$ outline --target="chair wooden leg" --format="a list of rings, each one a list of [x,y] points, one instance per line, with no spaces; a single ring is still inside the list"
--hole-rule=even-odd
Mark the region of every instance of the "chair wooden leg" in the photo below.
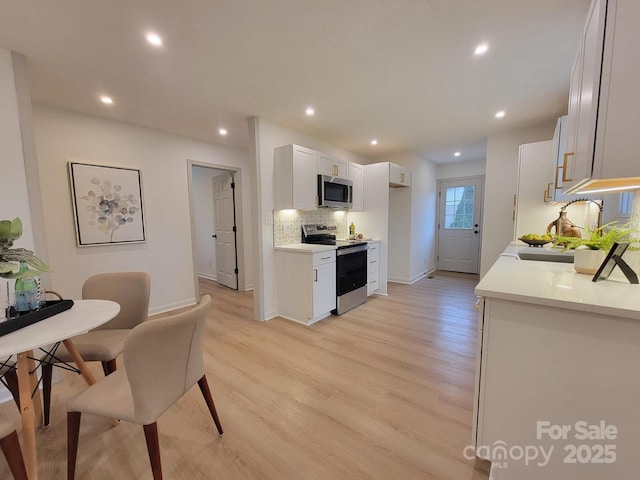
[[[150,461],[154,480],[162,480],[162,474],[158,434],[157,425],[157,421],[151,424],[143,426]]]
[[[112,359],[107,361],[102,361],[102,366],[105,377],[116,371],[117,367],[116,363],[116,359]]]
[[[68,480],[74,480],[75,476],[76,463],[81,416],[81,412],[67,412],[67,434],[68,456],[67,462],[68,464],[68,472],[67,476]]]
[[[27,473],[19,442],[17,432],[14,431],[0,440],[0,447],[2,450],[9,466],[9,468],[15,480],[28,480]]]
[[[45,427],[49,426],[50,422],[51,389],[52,385],[52,381],[53,365],[49,364],[42,364],[43,398],[44,420],[44,425]]]
[[[17,373],[15,369],[10,369],[5,373],[4,377],[7,384],[8,389],[12,395],[17,406],[20,410],[19,390]]]
[[[198,382],[200,389],[209,409],[211,415],[216,425],[219,435],[222,436],[224,432],[223,431],[215,406],[205,374],[203,376]]]

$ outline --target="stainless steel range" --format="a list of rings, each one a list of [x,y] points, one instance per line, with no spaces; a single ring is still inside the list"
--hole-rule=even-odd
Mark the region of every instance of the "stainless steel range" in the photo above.
[[[302,225],[302,243],[326,245],[336,245],[336,308],[332,313],[339,315],[367,301],[367,253],[368,247],[367,242],[356,240],[336,240],[337,227],[315,224]]]

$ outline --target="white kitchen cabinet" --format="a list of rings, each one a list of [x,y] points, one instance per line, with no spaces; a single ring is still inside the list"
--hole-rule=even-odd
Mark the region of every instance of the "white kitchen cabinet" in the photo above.
[[[545,201],[550,203],[555,202],[568,202],[577,198],[575,195],[562,194],[563,185],[562,176],[564,169],[564,155],[566,151],[568,131],[569,127],[568,122],[568,115],[558,118],[552,141],[552,152],[550,164],[549,175],[547,186],[547,195]]]
[[[351,211],[361,212],[364,211],[364,169],[362,165],[350,161],[348,170],[349,180],[353,181],[352,200],[352,206]]]
[[[392,187],[406,187],[411,186],[411,170],[396,164],[389,162],[389,185]]]
[[[515,203],[515,227],[514,238],[518,238],[527,233],[544,233],[547,226],[558,214],[558,209],[545,203],[547,188],[549,159],[552,155],[552,141],[547,141],[520,145],[519,150],[518,179]]]
[[[368,242],[369,248],[367,252],[367,296],[371,295],[378,290],[380,251],[380,242]]]
[[[317,208],[317,191],[316,158],[318,152],[298,145],[286,145],[275,149],[274,166],[274,210],[293,209],[300,209],[305,210]]]
[[[569,131],[563,171],[563,193],[578,193],[598,188],[611,188],[637,184],[640,180],[640,164],[637,160],[637,138],[636,128],[640,119],[640,96],[637,91],[640,80],[640,57],[636,52],[639,39],[637,25],[640,14],[640,3],[636,0],[594,0],[589,10],[580,48],[572,73],[569,109]]]
[[[316,162],[317,174],[347,179],[349,178],[348,169],[348,162],[323,153],[318,152],[316,156]]]
[[[335,250],[329,250],[313,252],[293,250],[289,251],[281,250],[275,250],[275,258],[278,306],[278,314],[283,317],[304,324],[309,325],[328,316],[336,307],[336,259]]]

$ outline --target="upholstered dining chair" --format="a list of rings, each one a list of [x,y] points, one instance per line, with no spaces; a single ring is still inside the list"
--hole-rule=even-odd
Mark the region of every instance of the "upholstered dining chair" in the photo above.
[[[90,277],[84,282],[82,289],[82,299],[99,299],[115,301],[120,305],[120,311],[117,316],[99,328],[71,339],[85,362],[100,361],[105,375],[113,373],[116,369],[116,358],[123,352],[125,339],[134,327],[147,320],[148,314],[150,291],[150,275],[145,272],[116,272],[96,274]],[[42,369],[43,384],[44,424],[49,425],[51,389],[52,363],[44,363]],[[55,353],[55,360],[49,358],[47,362],[73,362],[72,357],[61,343]]]
[[[157,419],[194,385],[198,384],[220,436],[223,432],[204,371],[202,348],[203,330],[212,299],[207,295],[203,295],[197,306],[186,311],[146,322],[134,328],[125,341],[123,360],[124,366],[69,400],[67,406],[68,458],[68,480],[74,480],[81,414],[86,413],[132,422],[143,426],[154,480],[162,480],[162,474],[157,426]]]
[[[7,416],[0,415],[0,447],[7,461],[10,470],[15,480],[28,480],[26,469],[21,450],[16,428],[17,421]]]

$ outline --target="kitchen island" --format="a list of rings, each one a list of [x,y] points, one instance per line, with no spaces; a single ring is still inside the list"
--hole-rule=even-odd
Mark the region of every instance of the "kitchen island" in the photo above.
[[[591,276],[575,273],[572,264],[519,260],[516,245],[511,245],[477,285],[476,294],[480,297],[479,306],[477,373],[474,419],[473,444],[476,456],[492,461],[492,477],[499,480],[637,478],[636,450],[640,442],[640,409],[637,404],[640,393],[640,286],[630,285],[617,270],[608,280],[594,283]]]

